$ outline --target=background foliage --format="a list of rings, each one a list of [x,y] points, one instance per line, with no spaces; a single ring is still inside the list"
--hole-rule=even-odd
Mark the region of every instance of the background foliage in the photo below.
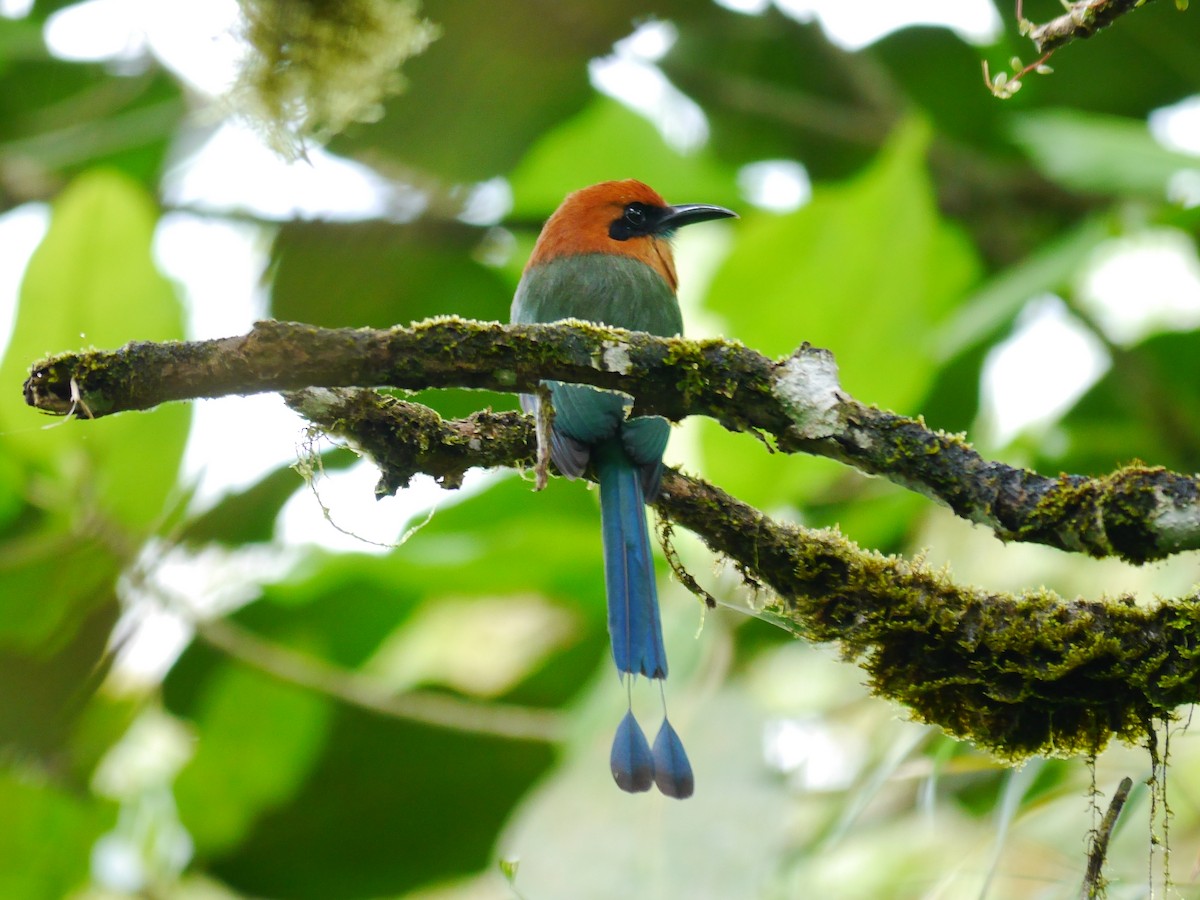
[[[1084,870],[1093,776],[1083,761],[1034,761],[1012,772],[865,694],[856,669],[747,615],[755,599],[683,536],[683,559],[728,607],[707,615],[662,569],[673,718],[691,750],[699,788],[686,804],[620,794],[605,771],[609,729],[623,702],[607,653],[595,493],[563,482],[536,496],[518,475],[497,472],[391,552],[294,547],[277,534],[279,512],[304,483],[286,466],[215,501],[194,502],[181,463],[189,435],[216,457],[238,458],[239,433],[199,435],[185,406],[45,429],[18,392],[29,362],[51,351],[188,335],[179,288],[159,271],[153,238],[171,204],[163,179],[213,127],[213,112],[150,55],[122,65],[58,60],[41,41],[54,1],[0,22],[0,205],[53,204],[49,229],[22,275],[19,307],[0,373],[0,896],[514,897],[499,862],[520,857],[514,891],[539,897],[1074,897]],[[1046,472],[1100,473],[1135,458],[1189,472],[1200,470],[1198,161],[1152,137],[1146,117],[1200,86],[1200,16],[1152,3],[1089,42],[1066,48],[1010,102],[985,91],[978,64],[1030,53],[1005,7],[1006,31],[992,47],[972,47],[944,28],[908,27],[854,53],[773,7],[752,16],[696,0],[559,4],[427,1],[422,8],[442,36],[404,68],[409,90],[389,100],[379,122],[351,127],[329,149],[367,164],[420,209],[353,221],[261,218],[240,208],[190,214],[239,223],[270,246],[269,315],[335,326],[386,325],[446,313],[501,320],[539,225],[568,190],[603,178],[640,177],[672,200],[728,204],[744,218],[685,237],[679,248],[690,334],[723,333],[772,354],[807,340],[835,352],[846,388],[857,397],[968,435],[989,455]],[[864,545],[949,561],[960,579],[1008,590],[1047,584],[1069,595],[1131,589],[1170,596],[1192,589],[1195,556],[1141,571],[998,542],[902,490],[823,461],[783,457],[706,422],[687,422],[673,437],[673,459],[777,516],[840,527]],[[657,67],[704,112],[708,140],[687,148],[589,82],[589,67],[652,16],[675,38]],[[1118,746],[1097,761],[1094,786],[1108,793],[1125,773],[1139,782],[1112,847],[1110,897],[1144,896],[1165,862],[1147,835],[1167,829],[1146,788],[1148,754]],[[1200,746],[1183,730],[1170,739],[1171,875],[1181,895],[1196,896],[1194,862],[1200,855]],[[107,652],[153,614],[202,624],[161,679],[136,679]],[[763,160],[800,162],[812,183],[811,201],[782,212],[754,204],[750,178]],[[515,405],[507,396],[441,391],[420,398],[448,414]],[[1012,400],[1048,410],[1015,433],[997,425],[996,404]],[[481,183],[510,192],[505,209],[479,212]],[[1030,0],[1025,15],[1046,19],[1062,7]],[[349,465],[345,451],[328,454],[327,468]],[[1113,263],[1138,263],[1121,281]]]

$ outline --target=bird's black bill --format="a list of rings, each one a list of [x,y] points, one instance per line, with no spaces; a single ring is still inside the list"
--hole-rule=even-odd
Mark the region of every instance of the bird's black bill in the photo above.
[[[704,204],[685,204],[666,208],[658,224],[658,231],[672,231],[683,226],[700,222],[723,218],[736,218],[737,214],[729,209],[719,206]]]

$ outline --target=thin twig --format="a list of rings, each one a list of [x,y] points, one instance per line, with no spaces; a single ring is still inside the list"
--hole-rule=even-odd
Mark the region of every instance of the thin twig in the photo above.
[[[1120,783],[1098,828],[1093,834],[1089,851],[1087,871],[1079,893],[1079,900],[1096,900],[1104,895],[1103,867],[1112,833],[1132,788],[1132,779],[1126,776]]]
[[[1152,0],[1081,0],[1069,5],[1065,13],[1043,24],[1032,26],[1028,34],[1040,54],[1045,54],[1074,41],[1089,38],[1115,22],[1120,17],[1147,4]]]
[[[715,609],[718,603],[715,597],[697,581],[695,577],[687,570],[679,556],[673,540],[674,532],[673,526],[670,520],[661,516],[658,520],[658,532],[660,543],[669,566],[677,579],[690,593],[702,600],[708,609]]]

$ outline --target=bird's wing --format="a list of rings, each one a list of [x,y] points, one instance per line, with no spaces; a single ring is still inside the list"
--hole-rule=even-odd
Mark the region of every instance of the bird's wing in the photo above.
[[[626,407],[632,402],[625,395],[586,386],[547,381],[555,412],[551,443],[551,458],[562,474],[573,478],[582,474],[589,461],[593,447],[614,437],[625,418]]]

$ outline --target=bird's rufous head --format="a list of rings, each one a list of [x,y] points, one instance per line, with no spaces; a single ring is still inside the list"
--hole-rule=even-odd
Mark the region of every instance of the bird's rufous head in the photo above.
[[[722,207],[703,204],[668,205],[658,193],[641,181],[629,180],[604,182],[581,189],[568,195],[544,225],[527,266],[526,270],[560,257],[583,254],[604,253],[634,257],[657,269],[674,291],[677,281],[669,240],[676,229],[685,225],[718,218],[736,217],[735,213]]]

